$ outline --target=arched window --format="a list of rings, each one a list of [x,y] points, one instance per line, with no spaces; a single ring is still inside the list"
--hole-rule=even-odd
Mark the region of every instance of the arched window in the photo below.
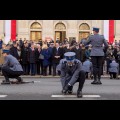
[[[38,22],[35,22],[31,25],[30,29],[42,29],[41,23],[40,25]]]
[[[58,30],[66,30],[66,26],[62,23],[58,23],[55,25],[55,29]]]
[[[90,30],[90,28],[88,24],[87,23],[83,23],[79,26],[79,30]]]
[[[30,39],[36,42],[40,40],[41,38],[42,40],[42,27],[40,23],[36,22],[35,22],[31,24],[30,29]]]

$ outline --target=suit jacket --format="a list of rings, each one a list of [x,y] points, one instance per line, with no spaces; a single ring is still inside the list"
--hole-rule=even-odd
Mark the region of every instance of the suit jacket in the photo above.
[[[60,61],[63,57],[63,49],[59,47],[57,52],[57,48],[55,47],[53,48],[52,61],[54,63],[59,64]],[[55,56],[60,56],[60,58],[55,58]]]

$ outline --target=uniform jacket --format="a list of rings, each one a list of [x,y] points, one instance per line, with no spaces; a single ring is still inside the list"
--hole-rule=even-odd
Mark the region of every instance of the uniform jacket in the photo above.
[[[16,71],[23,71],[22,67],[16,58],[11,55],[9,55],[5,57],[5,61],[3,65],[3,67],[6,66],[10,67],[11,70]]]
[[[59,47],[58,52],[56,47],[55,46],[53,49],[52,59],[53,65],[55,63],[59,64],[61,58],[62,60],[63,57],[63,49]],[[60,58],[55,58],[55,56],[60,56]]]
[[[92,73],[92,62],[89,61],[89,60],[86,60],[84,63],[83,61],[82,70],[84,70],[85,72]]]
[[[113,60],[111,64],[110,62],[109,72],[113,72],[118,73],[119,71],[119,64],[114,61]]]
[[[66,59],[62,59],[60,62],[61,66],[60,68],[61,72],[61,82],[63,87],[66,86],[64,85],[70,81],[77,81],[79,77],[79,74],[82,68],[82,64],[79,60],[75,59],[76,62],[75,63],[72,67],[67,66],[66,63]]]
[[[86,45],[91,44],[92,45],[91,56],[104,56],[104,50],[103,52],[104,47],[103,49],[103,43],[105,46],[105,48],[108,48],[108,45],[103,35],[95,34],[96,35],[91,35],[88,40],[88,42],[87,40],[84,44]]]

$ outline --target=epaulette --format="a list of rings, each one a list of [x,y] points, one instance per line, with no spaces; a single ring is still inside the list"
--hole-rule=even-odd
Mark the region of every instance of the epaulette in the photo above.
[[[68,61],[64,60],[63,59],[62,64],[66,64],[67,62]]]
[[[80,62],[77,60],[75,60],[74,63],[77,64]]]

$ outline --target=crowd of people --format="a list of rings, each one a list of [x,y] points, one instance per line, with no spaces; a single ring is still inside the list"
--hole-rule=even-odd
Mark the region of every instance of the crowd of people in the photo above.
[[[45,76],[50,75],[57,76],[55,75],[60,75],[60,73],[57,67],[59,64],[60,60],[64,58],[64,53],[69,52],[75,52],[76,54],[76,59],[80,60],[83,64],[83,66],[84,66],[90,62],[91,70],[89,67],[90,70],[86,70],[87,73],[91,72],[92,75],[92,67],[90,54],[92,46],[91,45],[87,46],[84,45],[84,42],[86,41],[82,40],[81,42],[76,42],[76,40],[74,38],[71,43],[69,42],[67,38],[65,40],[61,42],[58,40],[55,42],[52,40],[48,42],[46,41],[43,42],[42,40],[35,42],[31,40],[25,40],[27,39],[22,40],[22,39],[14,41],[10,41],[8,44],[4,44],[2,40],[0,40],[0,64],[1,66],[4,62],[4,59],[2,55],[2,50],[4,49],[8,49],[10,50],[10,54],[14,56],[20,63],[22,66],[24,71],[24,75],[33,75],[31,76],[37,75],[41,75]],[[113,44],[109,44],[109,47],[105,53],[103,67],[106,62],[107,65],[106,74],[108,74],[110,73],[109,69],[112,62],[113,61],[117,63],[118,63],[119,67],[118,68],[118,74],[120,74],[120,40],[118,43],[115,39],[115,41]],[[88,77],[88,73],[86,76]],[[87,69],[87,67],[85,67],[86,69]]]

